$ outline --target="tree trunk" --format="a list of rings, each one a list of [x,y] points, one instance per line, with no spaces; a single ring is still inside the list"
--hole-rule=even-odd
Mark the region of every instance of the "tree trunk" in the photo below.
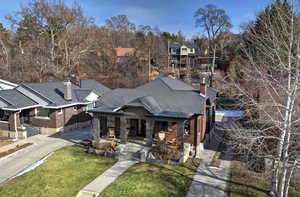
[[[284,188],[283,197],[288,197],[288,193],[291,179],[293,172],[295,169],[297,165],[297,160],[295,160],[294,164],[292,166],[287,175],[286,182],[284,184]]]
[[[216,55],[216,44],[214,44],[213,53],[213,59],[211,67],[210,71],[211,69],[210,78],[210,87],[213,87],[213,80],[214,70]]]

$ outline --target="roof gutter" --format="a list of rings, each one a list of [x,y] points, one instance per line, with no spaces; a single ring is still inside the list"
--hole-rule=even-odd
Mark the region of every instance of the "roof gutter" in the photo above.
[[[32,108],[41,107],[49,109],[59,109],[72,106],[79,105],[86,105],[94,102],[87,102],[85,103],[75,103],[66,105],[56,106],[50,106],[40,105],[36,105],[20,108],[10,108],[6,107],[2,108],[3,110],[12,111],[16,111],[28,109]]]
[[[94,102],[86,102],[84,103],[74,103],[65,105],[55,106],[43,106],[43,108],[56,109],[64,108],[78,105],[86,105]]]
[[[6,107],[2,108],[3,110],[12,111],[18,111],[32,108],[41,107],[43,106],[41,105],[34,105],[32,106],[25,107],[19,108],[8,108]]]

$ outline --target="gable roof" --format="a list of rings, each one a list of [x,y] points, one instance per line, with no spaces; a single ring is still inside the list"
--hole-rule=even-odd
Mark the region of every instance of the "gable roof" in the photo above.
[[[33,83],[29,83],[21,84],[24,86],[28,88],[34,92],[34,93],[38,94],[49,101],[48,106],[53,106],[51,107],[60,106],[75,104],[86,102],[84,99],[93,91],[94,92],[99,96],[102,96],[105,92],[110,91],[110,89],[97,82],[94,80],[81,80],[81,81],[80,85],[71,84],[72,92],[72,100],[65,100],[64,97],[64,82],[55,82]]]
[[[208,96],[201,95],[197,89],[179,80],[168,77],[160,77],[155,80],[143,85],[133,89],[116,89],[104,95],[102,98],[98,108],[91,111],[96,112],[103,112],[105,113],[109,111],[110,113],[119,112],[123,109],[129,107],[143,107],[148,111],[154,116],[185,118],[189,117],[195,114],[204,114],[204,107],[208,98]]]
[[[100,96],[107,92],[111,90],[111,89],[96,81],[97,80],[88,79],[84,79],[86,80],[81,80],[80,83],[80,88],[85,89],[93,90],[93,92],[97,94],[99,96]]]
[[[4,109],[10,110],[26,108],[40,106],[52,108],[58,108],[63,107],[67,105],[73,105],[89,103],[86,99],[91,93],[95,94],[100,97],[107,92],[111,90],[94,80],[82,80],[80,85],[71,84],[72,92],[72,100],[64,100],[64,82],[55,82],[33,83],[24,83],[14,89],[10,90],[0,90],[0,107]]]
[[[12,89],[18,86],[17,85],[17,84],[12,83],[8,81],[0,79],[0,90],[7,89]]]
[[[39,104],[37,103],[28,97],[17,90],[15,89],[11,89],[9,90],[0,90],[0,101],[1,99],[3,104],[4,102],[6,105],[7,106],[2,106],[3,108],[15,110],[13,109],[28,108],[29,108],[33,106],[37,106]]]

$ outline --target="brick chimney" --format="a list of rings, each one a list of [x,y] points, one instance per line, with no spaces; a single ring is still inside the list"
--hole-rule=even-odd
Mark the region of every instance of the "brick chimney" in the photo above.
[[[204,95],[208,94],[207,93],[207,86],[205,77],[204,76],[201,80],[200,85],[200,93]]]
[[[64,99],[68,101],[72,100],[72,84],[70,80],[68,80],[64,82]]]

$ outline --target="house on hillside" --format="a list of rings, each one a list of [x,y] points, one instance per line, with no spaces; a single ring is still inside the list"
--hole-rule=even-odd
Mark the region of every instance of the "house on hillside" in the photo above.
[[[18,86],[17,85],[17,84],[12,83],[8,81],[0,79],[0,90],[8,89],[12,89]]]
[[[97,82],[94,80],[81,80],[72,82],[70,80],[63,82],[28,83],[21,84],[15,88],[10,90],[0,90],[0,136],[17,137],[26,138],[28,128],[37,129],[42,134],[52,134],[61,131],[65,131],[90,126],[91,117],[87,112],[88,109],[92,109],[97,101],[110,89]]]
[[[174,69],[178,68],[179,69],[186,69],[187,65],[193,64],[193,60],[196,56],[196,49],[195,45],[191,44],[181,44],[177,42],[173,42],[175,43],[170,44],[169,49],[169,60],[170,66]]]
[[[90,111],[93,113],[93,120],[95,141],[99,141],[103,137],[110,135],[112,130],[118,139],[119,138],[124,145],[130,139],[141,138],[147,141],[148,146],[152,146],[153,141],[162,130],[165,134],[166,141],[178,141],[184,149],[185,161],[190,153],[199,156],[200,152],[203,148],[203,141],[206,135],[213,127],[214,122],[216,90],[203,83],[197,89],[179,80],[169,77],[160,76],[155,80],[133,89],[126,89],[124,88],[112,90],[103,96],[98,106]]]
[[[135,55],[136,51],[136,49],[134,48],[115,48],[115,52],[117,60],[115,61],[118,63],[122,62],[122,61],[126,60],[131,57]]]

